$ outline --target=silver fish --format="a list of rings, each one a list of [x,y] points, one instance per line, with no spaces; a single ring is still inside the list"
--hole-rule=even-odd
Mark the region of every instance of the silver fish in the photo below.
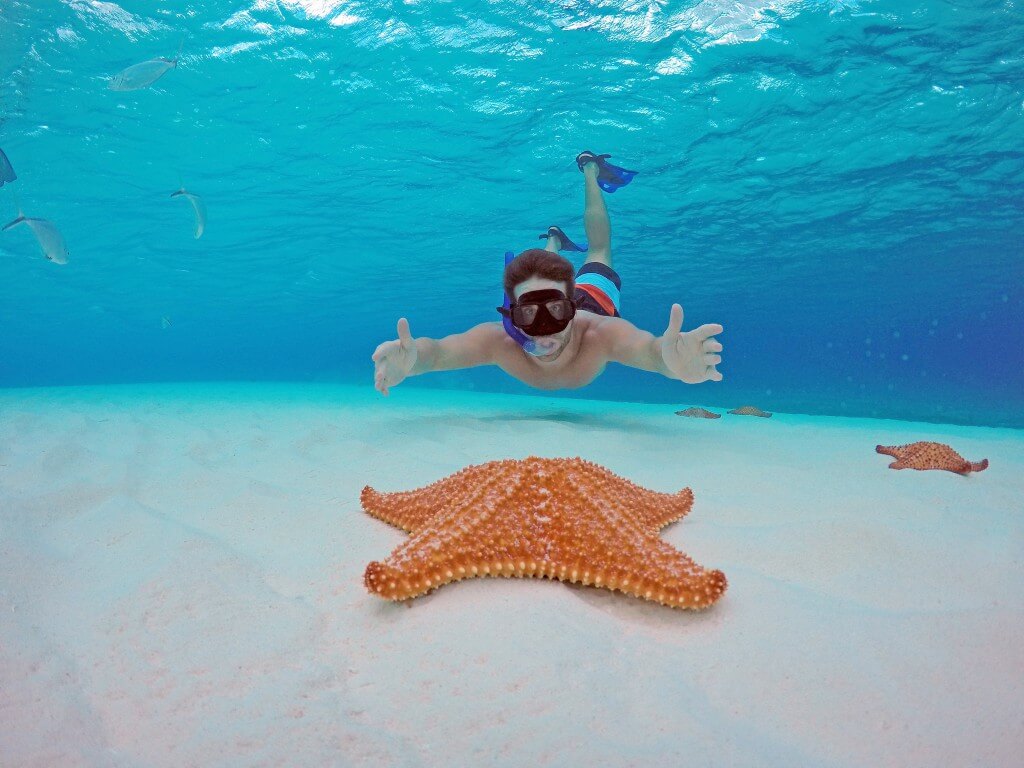
[[[2,230],[5,231],[23,223],[29,226],[46,258],[58,264],[67,264],[69,253],[65,242],[60,232],[52,222],[44,219],[26,217],[20,214],[16,219],[3,226]]]
[[[158,58],[142,62],[131,66],[114,75],[109,82],[109,89],[116,91],[129,91],[141,89],[149,86],[177,65],[177,56],[173,59]]]
[[[6,183],[15,181],[17,178],[13,168],[4,152],[0,149],[0,188]]]
[[[188,200],[192,205],[195,215],[195,225],[194,236],[196,240],[201,237],[205,229],[206,221],[206,211],[204,203],[200,197],[192,193],[187,192],[183,187],[170,195],[172,198],[177,197],[182,197]]]
[[[131,66],[123,70],[112,77],[108,87],[115,91],[128,91],[141,89],[149,86],[171,69],[176,67],[179,59],[184,42],[183,36],[177,52],[173,60],[161,57],[145,61]]]

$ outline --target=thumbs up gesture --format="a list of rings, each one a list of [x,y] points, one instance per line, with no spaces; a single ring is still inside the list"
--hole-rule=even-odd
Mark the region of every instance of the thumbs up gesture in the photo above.
[[[724,376],[714,367],[722,361],[719,353],[724,347],[713,337],[723,331],[723,326],[716,324],[706,324],[687,332],[682,332],[683,310],[680,304],[672,304],[668,326],[660,340],[662,359],[674,378],[693,384],[709,381],[721,381]]]
[[[417,362],[418,353],[415,341],[411,334],[407,318],[399,318],[397,325],[398,339],[382,343],[376,349],[371,358],[375,365],[374,380],[375,388],[385,396],[389,395],[389,388],[398,384],[407,377]]]

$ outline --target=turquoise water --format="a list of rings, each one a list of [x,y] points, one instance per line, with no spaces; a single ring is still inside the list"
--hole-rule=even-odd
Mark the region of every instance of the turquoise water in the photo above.
[[[661,334],[674,300],[686,309],[685,329],[708,321],[724,324],[723,383],[690,386],[615,366],[574,396],[729,407],[749,403],[771,410],[1024,427],[1024,7],[1007,2],[688,2],[357,3],[334,0],[253,0],[238,2],[51,2],[0,5],[0,144],[19,176],[0,190],[6,222],[21,209],[58,225],[71,252],[67,266],[46,261],[24,225],[0,234],[0,386],[231,379],[372,382],[371,352],[404,314],[414,334],[439,337],[497,317],[503,251],[531,247],[551,223],[582,239],[582,179],[572,159],[583,148],[608,153],[642,175],[607,199],[626,319]],[[528,392],[494,368],[417,377],[401,385]],[[106,86],[117,71],[150,58],[173,57],[181,43],[180,64],[146,90],[116,92]],[[195,240],[191,207],[169,195],[183,185],[209,209],[206,232]]]

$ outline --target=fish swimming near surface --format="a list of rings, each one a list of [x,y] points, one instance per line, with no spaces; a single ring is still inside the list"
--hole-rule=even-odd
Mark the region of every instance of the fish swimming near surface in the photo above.
[[[119,91],[129,91],[142,89],[151,85],[171,69],[176,68],[181,51],[181,45],[173,60],[161,57],[145,61],[126,68],[113,76],[110,80],[108,86],[110,90]]]
[[[16,174],[9,160],[4,152],[0,148],[0,188],[6,183],[15,181],[17,178]]]
[[[204,232],[206,223],[206,209],[201,197],[187,191],[183,187],[170,195],[172,198],[177,197],[181,197],[188,200],[192,205],[195,215],[195,224],[194,235],[195,239],[200,238]]]
[[[67,264],[69,253],[65,242],[60,232],[53,223],[45,219],[26,217],[20,211],[17,218],[3,226],[2,230],[6,231],[22,224],[27,225],[32,231],[45,257],[56,264]]]

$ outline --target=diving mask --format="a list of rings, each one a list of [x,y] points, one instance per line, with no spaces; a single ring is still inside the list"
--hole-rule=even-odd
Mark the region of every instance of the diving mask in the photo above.
[[[504,316],[510,319],[513,325],[529,336],[538,337],[554,335],[565,329],[576,314],[576,304],[557,289],[543,289],[525,293],[513,304],[508,307],[501,307],[497,310]]]

